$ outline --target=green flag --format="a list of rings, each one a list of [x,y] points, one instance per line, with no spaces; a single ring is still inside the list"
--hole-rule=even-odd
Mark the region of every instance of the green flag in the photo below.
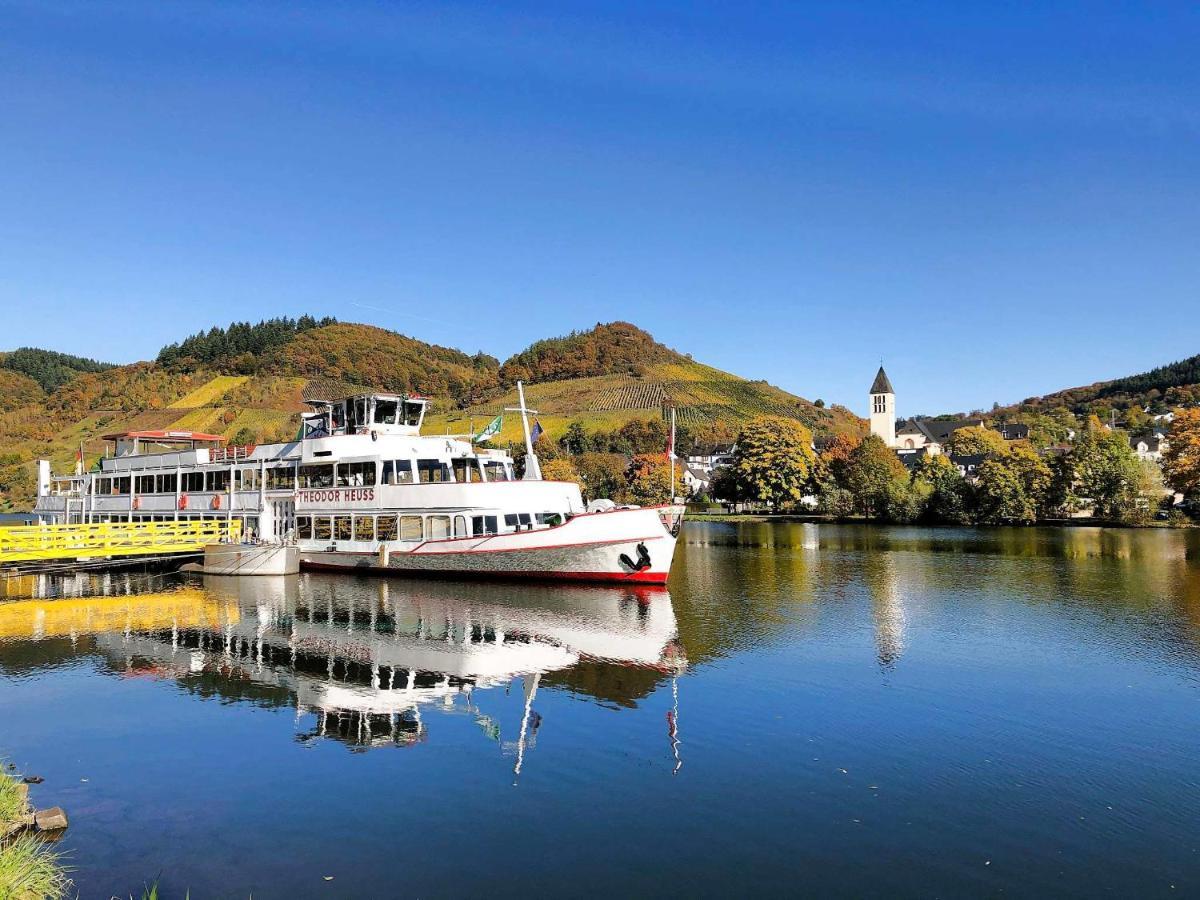
[[[498,435],[501,430],[503,423],[503,415],[498,415],[480,432],[472,440],[480,442],[485,442]]]

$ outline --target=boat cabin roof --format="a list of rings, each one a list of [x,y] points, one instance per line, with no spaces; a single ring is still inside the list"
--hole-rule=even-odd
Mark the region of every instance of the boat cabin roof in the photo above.
[[[221,443],[225,441],[221,435],[190,431],[142,430],[117,433],[103,436],[104,440],[113,442],[132,440],[137,440],[160,444],[179,445],[194,445],[198,443]]]

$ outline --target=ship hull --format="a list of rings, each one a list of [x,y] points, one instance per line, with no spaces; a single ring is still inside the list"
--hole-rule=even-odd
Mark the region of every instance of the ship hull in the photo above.
[[[426,542],[408,550],[374,553],[327,550],[301,552],[301,568],[313,570],[352,570],[385,574],[488,578],[554,580],[662,585],[668,580],[677,537],[667,530],[655,509],[639,509],[578,516],[555,528],[506,534]]]

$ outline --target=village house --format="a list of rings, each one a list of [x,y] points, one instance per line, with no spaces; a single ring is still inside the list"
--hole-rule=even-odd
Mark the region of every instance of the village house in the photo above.
[[[985,424],[983,418],[948,418],[896,420],[895,409],[895,391],[886,372],[881,365],[870,388],[870,431],[902,457],[920,451],[929,455],[937,455],[945,452],[945,446],[955,432],[962,428],[981,427]],[[996,429],[1007,440],[1028,440],[1028,425],[1013,423],[1000,426]]]

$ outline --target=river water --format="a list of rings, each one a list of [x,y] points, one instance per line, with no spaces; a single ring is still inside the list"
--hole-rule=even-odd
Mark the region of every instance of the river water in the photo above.
[[[839,526],[687,523],[668,591],[419,581],[317,575],[239,580],[135,572],[58,581],[8,581],[4,592],[56,598],[0,600],[0,751],[22,771],[45,777],[33,800],[67,808],[72,823],[62,843],[82,898],[126,896],[157,878],[161,897],[211,898],[805,894],[844,896],[1183,896],[1200,892],[1200,531],[861,528]]]

